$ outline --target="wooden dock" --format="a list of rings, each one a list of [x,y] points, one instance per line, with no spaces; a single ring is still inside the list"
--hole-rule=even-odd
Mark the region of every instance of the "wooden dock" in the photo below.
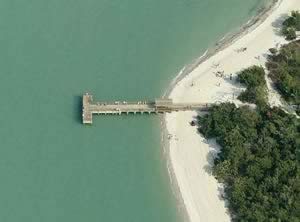
[[[129,113],[135,114],[139,113],[141,114],[146,113],[150,114],[167,113],[178,111],[189,111],[194,110],[207,111],[209,108],[209,104],[197,103],[175,103],[170,99],[157,99],[154,101],[147,101],[129,102],[125,101],[105,102],[93,102],[93,96],[87,93],[83,97],[82,106],[83,104],[82,115],[83,124],[92,124],[93,114],[101,114],[106,115],[111,114],[115,114],[119,115],[124,114],[131,114]]]

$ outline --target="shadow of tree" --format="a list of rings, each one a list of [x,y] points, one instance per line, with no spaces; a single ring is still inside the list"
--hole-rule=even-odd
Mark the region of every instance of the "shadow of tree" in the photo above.
[[[207,142],[208,145],[210,150],[209,151],[206,158],[208,163],[204,168],[208,174],[212,175],[213,171],[214,163],[214,161],[218,155],[218,152],[219,154],[221,148],[217,143],[215,139],[208,139]]]
[[[275,34],[279,36],[283,36],[281,31],[282,25],[282,23],[290,16],[286,13],[282,14],[272,23],[272,25],[274,29]]]
[[[197,112],[197,115],[192,117],[194,118],[191,120],[197,122],[196,128],[197,127],[198,127],[197,130],[198,135],[199,133],[199,137],[202,141],[202,143],[204,143],[208,145],[209,149],[209,151],[206,157],[207,161],[207,163],[203,168],[206,173],[212,176],[213,176],[213,171],[214,163],[215,159],[219,153],[221,149],[220,145],[216,142],[216,139],[207,139],[200,133],[199,128],[200,127],[198,121],[199,116],[202,116],[206,114],[208,112]],[[226,213],[229,214],[230,214],[229,209],[228,210],[229,203],[226,198],[225,188],[223,184],[218,184],[218,198],[223,201],[224,201],[225,206],[227,209]]]

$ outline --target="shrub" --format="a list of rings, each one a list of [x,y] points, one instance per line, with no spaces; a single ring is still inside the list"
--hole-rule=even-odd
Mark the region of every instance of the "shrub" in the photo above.
[[[238,99],[239,99],[244,102],[254,103],[258,105],[259,106],[265,106],[267,103],[267,90],[265,76],[265,72],[263,68],[258,66],[252,66],[252,67],[245,69],[238,74],[238,81],[241,83],[246,85],[247,89],[239,95]]]
[[[292,105],[300,106],[300,41],[296,41],[286,45],[281,48],[277,54],[269,55],[267,64],[266,65],[269,71],[269,75],[273,81],[276,87],[280,93],[284,98],[288,102]]]
[[[282,27],[282,32],[284,36],[285,36],[287,40],[292,40],[296,39],[296,31],[300,31],[300,13],[297,11],[293,11],[289,17],[283,22]]]
[[[278,52],[279,51],[275,48],[270,48],[269,50],[271,54],[277,54]]]

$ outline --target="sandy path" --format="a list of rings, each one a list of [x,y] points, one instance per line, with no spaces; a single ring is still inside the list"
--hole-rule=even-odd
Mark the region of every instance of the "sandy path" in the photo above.
[[[284,39],[278,35],[278,25],[284,16],[286,16],[292,10],[300,9],[300,0],[282,0],[282,2],[277,4],[276,8],[266,20],[255,29],[241,38],[233,44],[204,62],[176,85],[171,92],[169,97],[176,102],[205,102],[232,101],[236,102],[236,96],[242,90],[240,86],[236,84],[234,80],[230,80],[230,73],[235,79],[235,73],[254,64],[259,65],[264,65],[269,48],[285,43]],[[192,222],[217,222],[230,221],[230,216],[226,210],[225,203],[220,196],[220,185],[210,173],[210,164],[213,156],[217,150],[217,146],[210,142],[208,143],[202,136],[197,133],[197,129],[189,125],[189,122],[198,114],[194,112],[181,112],[181,113],[166,114],[166,125],[168,133],[173,136],[169,139],[169,149],[171,164],[189,217]],[[280,104],[278,97],[271,89],[269,95],[271,104]],[[224,72],[225,78],[215,76],[216,71]],[[245,52],[238,52],[236,50],[247,47]]]

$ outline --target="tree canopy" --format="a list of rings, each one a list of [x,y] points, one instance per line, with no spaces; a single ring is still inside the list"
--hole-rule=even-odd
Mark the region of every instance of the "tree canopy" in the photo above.
[[[225,189],[226,197],[229,201],[230,209],[232,213],[234,221],[269,221],[294,222],[299,221],[300,215],[300,167],[299,163],[300,159],[300,128],[299,121],[292,115],[286,113],[278,108],[268,108],[263,111],[252,110],[246,106],[238,108],[233,104],[227,103],[213,107],[209,114],[199,118],[199,131],[208,138],[216,138],[218,143],[222,146],[219,156],[215,159],[214,174],[219,181],[225,183]]]
[[[246,85],[247,89],[239,95],[238,99],[239,99],[244,102],[255,103],[261,106],[265,106],[267,103],[267,95],[266,91],[267,91],[265,76],[265,72],[263,68],[258,66],[253,66],[251,67],[243,70],[239,73],[238,74],[238,81],[243,84]]]
[[[276,87],[281,94],[284,98],[286,100],[290,103],[299,107],[300,103],[300,41],[296,41],[283,46],[280,50],[269,55],[268,61],[266,65],[270,73],[269,75],[274,83]]]
[[[292,40],[296,39],[297,35],[296,34],[297,31],[300,31],[300,12],[298,11],[293,11],[289,17],[283,22],[282,30],[283,36],[284,34],[287,40]]]
[[[238,99],[244,102],[255,103],[258,108],[252,109],[247,106],[236,107],[233,103],[225,103],[213,106],[208,114],[198,118],[199,130],[206,138],[215,138],[222,147],[214,162],[213,173],[217,179],[225,185],[225,197],[228,201],[233,221],[252,222],[256,221],[269,222],[300,222],[300,120],[295,116],[286,112],[279,108],[272,108],[267,105],[267,89],[264,68],[257,66],[253,66],[238,73],[238,81],[246,86],[246,90],[239,95]],[[298,107],[298,115],[300,111],[300,41],[295,41],[279,48],[271,48],[266,65],[270,76],[276,87],[287,102]],[[289,18],[284,21],[282,30],[288,40],[296,39],[296,31],[300,31],[300,12],[294,11]]]

